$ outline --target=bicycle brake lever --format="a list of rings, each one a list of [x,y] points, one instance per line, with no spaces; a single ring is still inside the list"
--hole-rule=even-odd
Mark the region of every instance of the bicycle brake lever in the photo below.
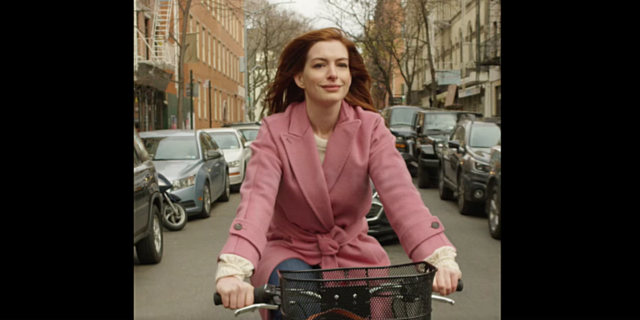
[[[455,304],[455,301],[451,299],[447,298],[437,295],[432,295],[432,300],[438,301],[441,302],[445,302],[450,304],[453,305]]]
[[[276,305],[268,304],[260,303],[262,304],[255,304],[239,309],[235,311],[235,315],[236,317],[241,314],[244,313],[251,311],[255,311],[257,309],[261,309],[278,310],[280,306]]]

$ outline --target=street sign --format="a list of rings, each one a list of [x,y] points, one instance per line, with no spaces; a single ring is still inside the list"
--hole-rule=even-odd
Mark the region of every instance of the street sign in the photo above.
[[[459,70],[437,70],[436,73],[436,77],[438,85],[449,85],[451,84],[460,85],[461,81],[461,71]]]
[[[194,86],[194,92],[193,96],[194,98],[198,98],[199,96],[199,90],[197,85],[195,83]],[[190,84],[187,84],[186,87],[186,96],[189,97],[190,97],[190,92],[191,92],[190,88]]]
[[[389,101],[390,105],[401,105],[403,102],[403,97],[391,97]]]

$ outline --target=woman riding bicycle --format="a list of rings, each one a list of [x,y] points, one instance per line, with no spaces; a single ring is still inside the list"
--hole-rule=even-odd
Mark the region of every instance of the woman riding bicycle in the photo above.
[[[242,280],[250,276],[253,285],[278,284],[277,270],[298,270],[391,265],[388,255],[377,240],[367,234],[368,226],[365,217],[371,206],[370,178],[377,189],[389,220],[409,258],[415,262],[426,261],[439,268],[433,283],[433,291],[446,296],[455,291],[461,272],[455,260],[455,248],[444,234],[444,228],[438,219],[430,214],[413,183],[402,158],[395,147],[395,138],[385,125],[384,120],[372,106],[370,91],[371,80],[356,46],[339,29],[327,28],[306,33],[290,42],[282,53],[274,82],[268,88],[266,102],[269,116],[264,119],[256,139],[251,146],[253,152],[240,193],[241,201],[227,241],[219,256],[215,287],[226,308],[235,309],[253,304],[253,287]],[[281,317],[278,310],[269,314],[261,310],[262,318]]]

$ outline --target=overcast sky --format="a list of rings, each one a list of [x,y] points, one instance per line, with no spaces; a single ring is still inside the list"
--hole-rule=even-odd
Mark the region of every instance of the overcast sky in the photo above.
[[[310,18],[318,18],[318,19],[314,24],[316,28],[335,27],[335,25],[330,22],[326,20],[319,19],[320,15],[321,16],[326,13],[325,7],[328,5],[322,0],[267,0],[271,3],[295,1],[295,3],[284,3],[277,6],[280,7],[295,11]]]

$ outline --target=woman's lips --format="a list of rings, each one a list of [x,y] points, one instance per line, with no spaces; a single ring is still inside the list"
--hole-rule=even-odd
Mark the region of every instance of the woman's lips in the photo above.
[[[328,85],[326,86],[321,86],[327,91],[334,92],[338,91],[341,87],[340,85]]]

